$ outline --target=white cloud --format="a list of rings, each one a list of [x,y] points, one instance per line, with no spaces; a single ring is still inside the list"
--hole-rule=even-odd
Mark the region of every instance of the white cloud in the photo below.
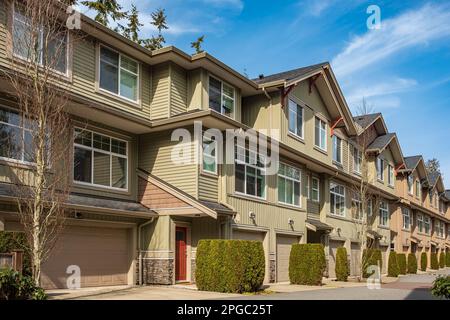
[[[382,26],[380,30],[371,30],[361,36],[354,37],[344,50],[335,57],[332,62],[336,74],[341,77],[347,76],[363,68],[370,66],[403,50],[418,46],[424,46],[433,41],[445,38],[450,37],[450,7],[447,5],[435,5],[427,4],[416,10],[412,10],[402,14],[392,19],[382,20]]]
[[[315,16],[319,16],[325,11],[331,7],[332,5],[336,3],[336,0],[324,0],[320,1],[308,1],[308,4],[306,9],[310,15]]]

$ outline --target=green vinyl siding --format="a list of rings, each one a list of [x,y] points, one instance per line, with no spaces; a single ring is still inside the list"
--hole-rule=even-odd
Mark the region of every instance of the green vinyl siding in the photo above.
[[[218,198],[218,177],[208,175],[200,173],[199,178],[198,195],[199,199],[217,202]]]
[[[171,116],[186,112],[187,110],[187,74],[185,70],[174,64],[170,64],[170,81],[171,85],[170,100],[170,110]]]
[[[169,109],[170,83],[169,79],[170,69],[168,64],[164,64],[153,67],[152,74],[152,83],[151,116],[151,120],[155,119],[168,118],[169,114]]]

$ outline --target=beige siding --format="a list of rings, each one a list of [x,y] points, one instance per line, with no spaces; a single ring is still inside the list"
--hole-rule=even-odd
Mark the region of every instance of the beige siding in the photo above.
[[[170,71],[170,81],[171,85],[170,100],[171,116],[173,116],[187,111],[187,75],[185,70],[177,66],[178,65],[171,64]]]
[[[162,64],[154,67],[152,71],[152,85],[151,114],[151,118],[154,119],[167,118],[169,115],[170,86],[169,77],[170,69],[168,64]]]
[[[5,6],[6,6],[5,0],[0,0],[0,40],[1,38],[0,45],[0,63],[5,65],[6,61],[6,42],[3,40],[6,39],[6,24],[7,18],[5,10]]]
[[[202,81],[202,74],[205,72],[201,69],[197,69],[188,72],[187,103],[188,110],[198,110],[202,109],[204,92],[203,88],[204,84]]]
[[[171,131],[166,131],[161,133],[147,134],[140,137],[139,146],[139,168],[151,173],[159,178],[189,194],[197,198],[197,186],[198,166],[195,164],[177,164],[173,162],[171,156],[173,148],[179,143],[177,142],[171,142]],[[193,152],[195,143],[193,142],[187,144],[189,149]]]
[[[207,200],[217,202],[218,198],[218,177],[210,176],[211,175],[200,174],[199,177],[199,185],[198,190],[199,196],[198,194],[199,199]]]

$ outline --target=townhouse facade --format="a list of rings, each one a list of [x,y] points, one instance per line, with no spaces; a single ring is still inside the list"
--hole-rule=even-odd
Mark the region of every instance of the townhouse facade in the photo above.
[[[151,52],[83,16],[82,23],[83,40],[67,47],[61,71],[70,85],[70,100],[68,111],[73,120],[74,141],[72,151],[71,193],[66,205],[68,209],[67,225],[43,270],[42,282],[45,288],[62,288],[67,286],[68,266],[80,267],[82,286],[153,284],[173,284],[179,282],[195,282],[195,258],[197,245],[200,239],[240,239],[262,241],[266,258],[266,282],[289,281],[288,272],[290,248],[293,243],[323,243],[328,261],[327,276],[334,277],[335,254],[338,247],[346,246],[353,275],[358,275],[361,253],[361,236],[358,229],[359,198],[354,191],[360,180],[362,158],[367,159],[370,175],[374,177],[371,189],[380,199],[378,207],[373,206],[369,236],[373,246],[382,249],[386,261],[389,250],[416,252],[423,250],[449,250],[450,194],[445,192],[442,178],[425,172],[422,161],[416,167],[410,158],[404,158],[396,135],[388,131],[381,114],[353,117],[328,62],[252,80],[248,79],[207,53],[189,55],[172,46]],[[34,165],[24,158],[23,146],[14,144],[11,133],[26,131],[17,120],[19,116],[7,77],[1,76],[0,84],[0,231],[21,231],[13,185],[17,177]],[[236,146],[231,153],[215,137],[208,135],[208,129],[256,130],[261,137],[266,131],[279,130],[279,168],[276,174],[266,174],[264,155],[254,151],[248,145]],[[10,68],[15,51],[13,27],[24,20],[9,1],[0,0],[0,70],[5,73]],[[180,146],[181,132],[193,138],[182,142],[183,149],[193,155],[199,154],[202,161],[175,162],[172,155]],[[418,211],[423,213],[423,227],[405,228],[400,223],[404,208],[409,209],[418,225]],[[421,196],[411,198],[403,189],[411,174],[420,182]],[[214,153],[203,152],[213,144]]]

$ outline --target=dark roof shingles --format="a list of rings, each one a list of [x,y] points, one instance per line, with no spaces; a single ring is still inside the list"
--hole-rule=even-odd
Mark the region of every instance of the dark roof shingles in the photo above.
[[[391,141],[394,136],[395,138],[395,134],[393,133],[388,133],[388,134],[377,137],[368,148],[369,150],[373,150],[384,149]]]
[[[353,118],[356,123],[364,129],[367,129],[380,115],[381,117],[381,113],[373,113],[375,114],[370,114],[358,116],[356,116]]]
[[[329,64],[328,62],[325,62],[317,64],[299,68],[297,69],[287,71],[274,74],[260,78],[253,79],[253,81],[257,83],[258,84],[262,84],[280,80],[284,80],[287,81],[300,77],[313,71]]]

